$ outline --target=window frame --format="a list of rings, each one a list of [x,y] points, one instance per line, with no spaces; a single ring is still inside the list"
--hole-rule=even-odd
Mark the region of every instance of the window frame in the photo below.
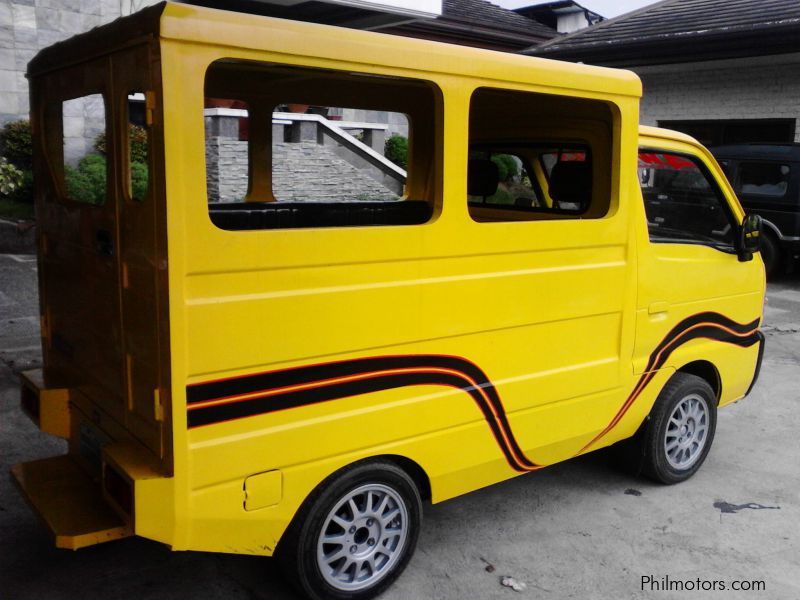
[[[88,207],[101,209],[114,204],[109,202],[111,186],[111,162],[109,158],[108,148],[111,141],[113,128],[109,118],[109,92],[104,89],[91,89],[75,96],[59,97],[47,103],[44,108],[45,114],[50,113],[49,117],[45,117],[45,123],[50,119],[55,119],[57,124],[53,132],[57,139],[45,141],[45,161],[49,169],[55,185],[56,192],[55,197],[56,201],[72,207]],[[64,153],[64,103],[74,100],[84,99],[96,95],[103,99],[104,119],[104,133],[106,141],[105,169],[106,173],[105,197],[101,203],[84,202],[70,197],[67,190],[66,173],[67,162]],[[48,129],[46,126],[43,132],[44,138],[49,138]],[[52,142],[55,142],[60,149],[54,153]]]
[[[148,105],[151,101],[148,95],[154,93],[150,90],[144,89],[140,91],[130,91],[125,95],[124,124],[124,137],[122,146],[124,159],[122,171],[123,177],[123,197],[125,202],[132,202],[141,204],[151,199],[153,190],[152,130],[153,126],[152,122],[148,122],[148,112],[154,109]],[[147,186],[144,196],[139,199],[135,198],[133,192],[133,159],[131,149],[131,129],[133,125],[130,120],[130,96],[135,94],[143,94],[145,107],[145,124],[143,128],[147,135],[147,153],[145,165],[148,172]]]
[[[736,232],[740,226],[738,220],[722,187],[706,162],[699,155],[689,152],[649,146],[639,146],[637,152],[637,163],[640,155],[644,153],[668,154],[691,161],[698,169],[708,182],[717,200],[721,203],[723,212],[733,230],[733,237],[731,245],[713,244],[699,240],[687,240],[653,239],[646,213],[646,202],[638,174],[638,165],[637,168],[637,181],[642,199],[642,205],[645,211],[645,223],[647,227],[648,238],[649,244],[674,244],[694,246],[704,246],[726,254],[738,255],[739,250],[736,238]]]
[[[523,142],[507,142],[496,144],[489,142],[481,142],[474,147],[470,146],[468,150],[468,155],[475,151],[485,151],[491,154],[513,154],[520,159],[535,192],[538,198],[545,199],[545,194],[529,160],[525,157],[512,151],[504,151],[518,148],[535,150],[537,148],[545,149],[560,145],[577,147],[582,146],[589,162],[592,166],[593,179],[592,184],[592,192],[594,185],[594,165],[592,161],[591,144],[587,141],[572,142],[564,143],[560,140],[553,142],[535,140],[531,143]],[[565,215],[569,218],[562,219],[570,221],[569,217],[581,218],[592,208],[591,202],[580,211],[542,206],[521,206],[468,201],[466,205],[479,207],[520,212],[553,215]],[[541,160],[542,154],[538,154],[538,159],[544,176],[549,186],[550,175]],[[608,210],[603,216],[592,218],[592,220],[606,218],[608,214]],[[493,150],[493,148],[501,148],[504,150]],[[488,150],[481,147],[486,146]],[[477,221],[484,224],[484,221]],[[549,188],[547,193],[549,197]]]
[[[346,229],[375,229],[429,226],[437,222],[443,212],[444,164],[442,137],[444,133],[444,93],[440,83],[432,79],[410,76],[404,73],[387,73],[371,71],[367,68],[357,70],[338,68],[328,68],[300,63],[274,60],[255,59],[224,55],[207,62],[203,72],[203,97],[217,97],[236,98],[249,103],[241,89],[223,93],[209,93],[208,85],[209,75],[216,66],[229,63],[268,68],[280,68],[312,71],[329,74],[332,83],[336,83],[336,77],[364,76],[364,81],[372,82],[383,79],[420,85],[430,92],[429,114],[431,123],[430,168],[426,173],[414,167],[413,155],[414,139],[414,129],[414,114],[397,106],[380,107],[352,106],[365,110],[379,110],[403,114],[409,123],[409,161],[406,170],[407,175],[404,192],[396,200],[384,202],[393,205],[405,202],[425,202],[428,206],[428,215],[425,221],[412,223],[401,223],[335,224],[316,226],[247,227],[235,228],[223,227],[216,222],[209,209],[229,203],[210,201],[206,179],[205,214],[210,224],[217,230],[235,233],[270,231],[298,231]],[[270,177],[270,191],[273,200],[250,201],[254,204],[297,205],[316,203],[307,201],[303,202],[280,201],[274,195],[274,181]],[[420,199],[415,199],[409,192],[408,183],[416,170],[420,171],[415,181],[428,192]],[[369,201],[329,202],[335,206],[357,206],[362,202],[366,205]],[[348,106],[347,100],[339,99],[335,102],[325,102],[325,106],[337,107]],[[278,106],[291,96],[283,94],[278,100],[271,99],[264,101]],[[252,174],[248,168],[248,195],[252,184]],[[314,100],[315,92],[311,91],[302,100]],[[248,154],[252,154],[252,135],[248,140]],[[204,156],[205,173],[208,173],[208,159]],[[246,195],[241,204],[248,203]],[[270,169],[274,166],[270,156]],[[417,141],[418,146],[425,141]]]
[[[612,100],[508,86],[487,84],[475,86],[469,93],[467,105],[467,158],[472,149],[487,145],[500,148],[511,148],[515,146],[525,148],[564,146],[582,146],[592,161],[591,201],[580,211],[547,207],[536,207],[475,203],[465,202],[468,216],[474,223],[485,224],[565,221],[598,221],[615,217],[619,209],[619,192],[614,194],[614,162],[623,141],[619,133],[620,117],[620,106]],[[530,136],[530,140],[510,136],[505,140],[488,138],[473,142],[472,131],[472,117],[477,95],[482,92],[534,96],[563,101],[570,101],[603,107],[608,113],[600,118],[593,116],[575,117],[565,112],[557,117],[566,121],[555,130],[552,126],[542,127],[540,134]],[[481,219],[471,212],[470,205],[476,208],[507,211],[513,214],[541,215],[541,218]],[[607,168],[605,159],[598,163],[595,156],[602,156],[604,147],[608,153]],[[601,193],[596,193],[601,183],[605,184]]]
[[[513,150],[514,145],[503,145],[501,150],[496,150],[492,143],[485,145],[488,147],[469,148],[468,152],[468,156],[475,152],[484,152],[488,154],[490,161],[492,156],[505,154],[512,155],[520,160],[524,172],[531,182],[532,189],[536,195],[538,201],[544,197],[544,195],[537,177],[535,175],[529,160],[524,156],[518,153]],[[484,207],[494,207],[514,209],[530,210],[536,207],[522,207],[511,205],[472,201],[468,200],[468,204],[472,204]]]

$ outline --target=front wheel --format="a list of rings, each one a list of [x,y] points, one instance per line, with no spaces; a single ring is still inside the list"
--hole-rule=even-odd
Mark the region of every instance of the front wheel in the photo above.
[[[679,483],[691,477],[702,465],[712,445],[716,424],[716,397],[712,389],[706,381],[694,375],[678,372],[671,378],[660,394],[654,406],[640,443],[643,447],[643,472],[657,481],[668,484]]]
[[[321,485],[308,501],[288,531],[278,554],[286,573],[300,590],[312,599],[332,599],[363,600],[380,594],[399,576],[414,552],[421,522],[421,499],[413,480],[401,469],[392,463],[359,463],[334,475]]]

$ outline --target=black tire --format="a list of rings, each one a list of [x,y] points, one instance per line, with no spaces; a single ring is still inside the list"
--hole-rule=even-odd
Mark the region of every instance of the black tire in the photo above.
[[[332,599],[339,600],[363,600],[377,596],[388,588],[405,569],[414,552],[421,524],[422,504],[418,489],[411,477],[394,463],[383,461],[372,461],[354,464],[339,471],[322,482],[304,503],[279,544],[276,555],[285,576],[303,595],[314,600]],[[345,499],[349,498],[351,494],[366,487],[391,490],[405,505],[407,532],[403,543],[392,562],[379,577],[373,574],[376,580],[367,587],[358,590],[344,589],[348,583],[336,588],[323,574],[317,556],[318,542],[325,526],[330,527],[329,514]],[[367,540],[355,538],[360,532],[367,529],[362,525],[350,540],[341,549],[354,548],[357,540],[363,546],[369,542],[375,543],[372,537]],[[386,566],[390,562],[387,553]]]
[[[779,273],[782,262],[782,256],[781,249],[776,239],[770,233],[763,233],[761,240],[761,256],[765,266],[766,277],[770,279]]]
[[[694,375],[679,372],[674,375],[663,388],[656,401],[639,439],[642,472],[648,477],[665,484],[675,484],[689,479],[702,465],[712,445],[716,427],[717,403],[716,395],[709,384],[703,379]],[[682,433],[670,420],[681,402],[696,403],[700,411],[705,410],[705,432],[703,439],[691,461],[687,458],[685,467],[675,466],[676,456],[668,456],[667,447],[668,427],[671,441],[675,442]],[[693,434],[696,426],[693,419],[687,425],[687,434],[690,424]],[[688,458],[690,450],[686,450]]]

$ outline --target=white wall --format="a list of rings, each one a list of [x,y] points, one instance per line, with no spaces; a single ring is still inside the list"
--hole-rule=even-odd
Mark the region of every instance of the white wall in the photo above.
[[[659,120],[695,120],[800,118],[800,54],[776,56],[633,68],[643,80],[644,90],[640,119],[643,124],[656,125]],[[800,142],[800,124],[797,124],[795,141]]]

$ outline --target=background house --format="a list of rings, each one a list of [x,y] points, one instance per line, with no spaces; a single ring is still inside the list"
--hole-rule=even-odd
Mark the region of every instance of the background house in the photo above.
[[[604,20],[603,16],[586,8],[572,0],[557,0],[514,9],[515,12],[549,27],[559,33],[571,33],[596,24]]]
[[[514,12],[485,0],[225,0],[184,0],[185,3],[254,14],[368,30],[515,53],[558,36],[558,29],[570,31],[601,18],[571,0],[554,2]],[[290,170],[277,174],[274,183],[283,198],[323,197],[322,191],[336,189],[347,197],[396,197],[401,192],[405,171],[384,158],[384,141],[395,134],[407,136],[409,127],[405,115],[340,107],[310,107],[309,115],[293,115],[276,106],[273,121],[273,156]],[[40,49],[158,2],[153,0],[0,0],[0,124],[27,118],[29,109],[28,84],[25,75],[27,64]],[[224,99],[222,104],[213,100],[206,105],[207,161],[209,172],[209,198],[220,202],[240,199],[246,190],[247,149],[247,109],[232,106],[236,99]],[[64,154],[66,162],[75,168],[83,157],[95,151],[95,139],[105,130],[104,103],[100,95],[64,102]],[[131,123],[142,125],[143,93],[129,96]],[[316,173],[320,177],[293,177],[293,172]]]
[[[642,77],[645,92],[641,108],[641,123],[664,126],[686,132],[708,145],[743,142],[800,142],[800,2],[796,0],[772,0],[761,2],[749,0],[666,0],[526,50],[526,54],[597,65],[630,68]]]
[[[290,0],[188,0],[193,4],[251,13],[396,34],[505,51],[515,52],[550,39],[557,35],[556,31],[536,21],[483,0],[315,0],[294,2]],[[0,124],[28,116],[28,86],[25,74],[27,63],[42,48],[153,4],[159,0],[0,0]],[[80,134],[79,117],[76,113],[73,134]],[[85,118],[90,119],[97,107],[87,107]]]

